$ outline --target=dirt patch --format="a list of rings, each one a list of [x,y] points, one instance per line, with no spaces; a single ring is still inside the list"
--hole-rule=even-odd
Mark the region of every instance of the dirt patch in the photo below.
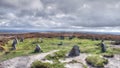
[[[33,62],[36,60],[41,60],[47,55],[55,52],[59,50],[53,50],[55,51],[51,51],[47,53],[41,53],[36,55],[28,56],[17,57],[12,59],[10,59],[6,61],[1,62],[0,64],[0,68],[30,68],[30,66],[32,63]]]

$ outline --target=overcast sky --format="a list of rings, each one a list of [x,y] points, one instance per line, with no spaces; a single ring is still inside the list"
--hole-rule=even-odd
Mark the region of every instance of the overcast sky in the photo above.
[[[17,29],[54,29],[88,29],[95,30],[99,29],[106,30],[112,30],[119,31],[120,25],[120,0],[0,0],[0,29],[8,28],[8,29],[12,28]]]

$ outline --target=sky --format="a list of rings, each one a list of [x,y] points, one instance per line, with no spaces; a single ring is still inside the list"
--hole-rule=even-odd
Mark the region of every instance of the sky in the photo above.
[[[81,30],[98,31],[112,31],[114,32],[119,31],[120,33],[120,0],[0,0],[0,29],[39,29],[63,29],[63,30],[67,29],[72,30]]]

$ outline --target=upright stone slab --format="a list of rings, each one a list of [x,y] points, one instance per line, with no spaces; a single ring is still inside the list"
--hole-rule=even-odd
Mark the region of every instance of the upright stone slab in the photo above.
[[[24,38],[22,36],[20,39],[20,42],[24,42]]]
[[[39,44],[37,44],[34,51],[35,53],[42,52],[41,48]]]
[[[75,45],[74,45],[70,52],[68,56],[70,57],[79,56],[80,55],[80,51],[79,46]]]
[[[60,40],[64,40],[64,36],[60,36]]]
[[[16,46],[18,42],[16,37],[13,41],[12,46],[12,50],[16,50]]]
[[[106,44],[105,46],[104,42],[101,42],[101,52],[106,52]]]

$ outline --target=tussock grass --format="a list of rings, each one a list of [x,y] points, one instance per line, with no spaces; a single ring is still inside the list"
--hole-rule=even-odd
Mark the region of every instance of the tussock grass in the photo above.
[[[48,63],[44,63],[40,61],[35,61],[34,63],[33,61],[31,68],[65,68],[63,63],[54,63],[52,64]]]
[[[86,58],[86,62],[90,65],[98,68],[103,67],[104,67],[104,65],[108,63],[108,60],[98,55],[91,55],[93,56],[89,56]]]

